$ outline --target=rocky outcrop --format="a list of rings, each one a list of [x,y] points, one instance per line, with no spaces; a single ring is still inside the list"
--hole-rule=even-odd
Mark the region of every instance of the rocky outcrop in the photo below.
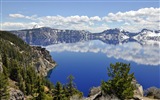
[[[100,86],[98,87],[93,87],[90,91],[88,97],[88,98],[85,99],[87,100],[93,100],[100,96],[102,93],[101,94],[101,90]]]
[[[9,93],[10,97],[9,100],[25,100],[25,97],[22,91],[18,90],[19,89],[10,88]]]
[[[90,97],[91,96],[95,95],[100,92],[101,92],[101,87],[100,86],[98,87],[93,87],[90,91],[88,96]]]
[[[34,54],[33,58],[37,58],[33,60],[33,64],[35,65],[36,72],[37,72],[43,75],[43,76],[47,76],[48,71],[54,68],[56,65],[55,61],[53,61],[53,60],[49,52],[49,51],[46,50],[46,49],[39,46],[34,46],[33,45],[32,50],[34,53]]]
[[[93,87],[90,91],[89,96],[88,94],[88,98],[83,99],[85,100],[119,100],[119,98],[114,95],[110,95],[104,94],[103,93],[101,90],[100,86],[98,87]],[[142,85],[141,85],[135,80],[133,80],[132,83],[133,84],[135,88],[134,92],[134,96],[133,100],[141,100],[139,99],[143,98],[143,89]]]
[[[114,95],[106,95],[105,93],[105,96],[101,90],[101,87],[100,86],[98,87],[93,87],[90,91],[88,98],[83,99],[86,100],[119,100],[118,97],[117,97]]]
[[[146,91],[145,89],[145,94],[147,97],[151,97],[155,99],[159,99],[160,100],[160,88],[152,87],[148,88]]]
[[[141,85],[135,80],[133,80],[132,83],[133,84],[135,88],[134,93],[134,97],[138,96],[143,97],[143,93],[144,94],[142,85]]]

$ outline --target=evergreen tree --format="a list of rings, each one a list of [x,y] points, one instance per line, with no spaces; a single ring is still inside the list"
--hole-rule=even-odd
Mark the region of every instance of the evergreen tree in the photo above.
[[[7,100],[9,97],[8,88],[7,90],[8,83],[8,79],[4,74],[0,72],[0,100]]]
[[[53,94],[54,100],[62,100],[66,99],[66,98],[63,88],[62,84],[59,82],[57,82],[55,86],[55,88],[53,92]]]
[[[74,95],[79,95],[77,96],[82,97],[83,96],[82,91],[81,93],[78,89],[77,91],[76,85],[73,81],[74,79],[75,78],[71,75],[67,77],[68,81],[68,83],[66,85],[64,89],[66,92],[67,97],[69,97],[69,98]]]
[[[74,95],[76,91],[74,90],[76,90],[75,87],[75,83],[73,82],[74,78],[71,74],[70,76],[67,77],[68,81],[68,84],[66,85],[69,95],[70,96]]]
[[[38,100],[45,100],[46,94],[45,96],[44,87],[42,81],[43,80],[39,77],[38,76],[37,82],[38,84],[37,85],[38,89],[37,90],[38,96],[35,98]]]
[[[8,58],[6,54],[6,52],[3,52],[2,60],[3,68],[4,71],[2,72],[7,76],[9,76],[9,65]]]
[[[26,92],[25,91],[26,87],[25,86],[25,81],[24,83],[23,78],[21,74],[19,72],[18,77],[18,82],[17,80],[18,84],[18,85],[21,91],[25,94]]]
[[[27,93],[33,95],[36,91],[36,86],[37,76],[35,71],[30,65],[29,67],[28,65],[26,74],[27,76],[26,80],[27,86],[26,85],[27,90]]]
[[[26,84],[26,94],[29,95],[31,94],[31,84],[27,83]]]
[[[114,64],[110,64],[110,67],[108,69],[108,75],[110,78],[111,79],[107,81],[109,82],[104,82],[103,80],[101,87],[104,94],[113,94],[117,96],[118,97],[123,100],[125,99],[129,99],[133,97],[134,91],[133,93],[134,89],[133,84],[131,83],[134,77],[134,76],[133,72],[132,74],[129,74],[130,68],[130,64],[118,63],[117,62],[114,66]]]
[[[5,67],[8,68],[8,59],[5,49],[2,56],[2,62]]]
[[[11,62],[13,63],[13,67],[12,65],[10,73],[10,78],[15,81],[19,81],[19,76],[17,75],[20,75],[20,67],[18,66],[18,62],[16,61]]]

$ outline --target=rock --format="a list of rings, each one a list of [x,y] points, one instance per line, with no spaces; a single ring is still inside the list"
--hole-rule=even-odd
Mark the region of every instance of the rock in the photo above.
[[[141,86],[135,79],[132,81],[132,85],[133,84],[135,88],[134,93],[134,97],[139,96],[143,97],[143,93],[144,95],[143,90],[142,84]]]
[[[89,97],[94,95],[100,92],[101,92],[101,87],[100,86],[98,87],[93,87],[90,91],[89,96],[88,94]]]
[[[146,90],[145,91],[146,96],[148,97],[152,97],[156,99],[160,99],[160,88],[152,87],[151,87]]]
[[[10,100],[24,100],[25,98],[25,97],[22,91],[12,88],[10,88],[9,91],[10,96]]]
[[[54,68],[56,65],[55,61],[53,61],[53,60],[49,52],[49,50],[48,52],[45,48],[41,48],[40,46],[32,46],[32,50],[34,53],[33,58],[34,60],[34,58],[38,60],[33,62],[33,63],[35,66],[36,72],[37,72],[44,76],[47,76],[48,71]]]
[[[88,98],[83,99],[86,100],[119,100],[118,97],[117,97],[114,95],[105,95],[107,94],[104,95],[101,90],[101,89],[100,85],[99,87],[93,87],[90,91]]]
[[[100,86],[98,87],[93,87],[90,91],[89,95],[87,96],[89,97],[84,100],[94,100],[102,94]]]
[[[70,100],[84,100],[84,98],[81,98],[77,95],[72,95],[74,96],[70,97]]]
[[[114,95],[99,95],[94,99],[92,100],[121,100],[119,98]]]
[[[3,72],[2,61],[1,54],[0,57],[0,72]]]
[[[113,94],[112,95],[106,94],[104,94],[101,90],[100,86],[98,87],[93,87],[90,91],[89,96],[88,94],[88,98],[83,99],[86,100],[118,100],[120,99]],[[134,93],[134,98],[131,100],[141,100],[142,97],[143,99],[143,89],[142,85],[140,85],[135,79],[132,81],[132,85],[133,84],[135,88]]]
[[[2,63],[0,61],[0,73],[4,72],[3,71]]]

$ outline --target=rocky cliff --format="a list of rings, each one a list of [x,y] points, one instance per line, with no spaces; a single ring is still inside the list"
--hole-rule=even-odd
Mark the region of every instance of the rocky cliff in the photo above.
[[[9,94],[9,100],[24,100],[26,93],[24,93],[28,91],[28,94],[31,94],[33,90],[39,88],[34,84],[38,84],[36,83],[41,82],[41,84],[44,80],[43,81],[38,78],[40,76],[44,77],[45,76],[47,75],[48,71],[55,67],[56,65],[55,61],[52,58],[49,52],[45,48],[33,46],[30,46],[27,44],[22,40],[15,35],[12,34],[4,31],[0,31],[0,75],[0,83],[1,81],[0,87],[0,99],[3,98],[7,99],[7,95]],[[5,85],[1,85],[3,83],[5,83]],[[2,93],[6,95],[1,95]],[[47,84],[51,84],[49,83],[44,83]]]
[[[46,49],[39,46],[35,47],[37,46],[33,46],[32,49],[33,54],[34,52],[33,61],[32,62],[35,67],[36,72],[37,72],[43,75],[43,76],[47,76],[48,71],[54,68],[56,65],[55,61],[53,60],[49,52],[49,51],[46,50]]]

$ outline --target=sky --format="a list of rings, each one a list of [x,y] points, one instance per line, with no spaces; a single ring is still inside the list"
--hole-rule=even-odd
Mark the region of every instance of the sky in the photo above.
[[[114,28],[118,28],[126,30],[126,31],[137,32],[145,28],[153,30],[159,30],[160,14],[160,6],[159,8],[160,3],[159,0],[1,0],[0,3],[1,10],[0,14],[1,18],[0,20],[1,26],[1,30],[16,30],[33,28],[33,26],[42,27],[48,27],[60,29],[67,29],[86,30],[92,32],[101,32],[108,29]]]

